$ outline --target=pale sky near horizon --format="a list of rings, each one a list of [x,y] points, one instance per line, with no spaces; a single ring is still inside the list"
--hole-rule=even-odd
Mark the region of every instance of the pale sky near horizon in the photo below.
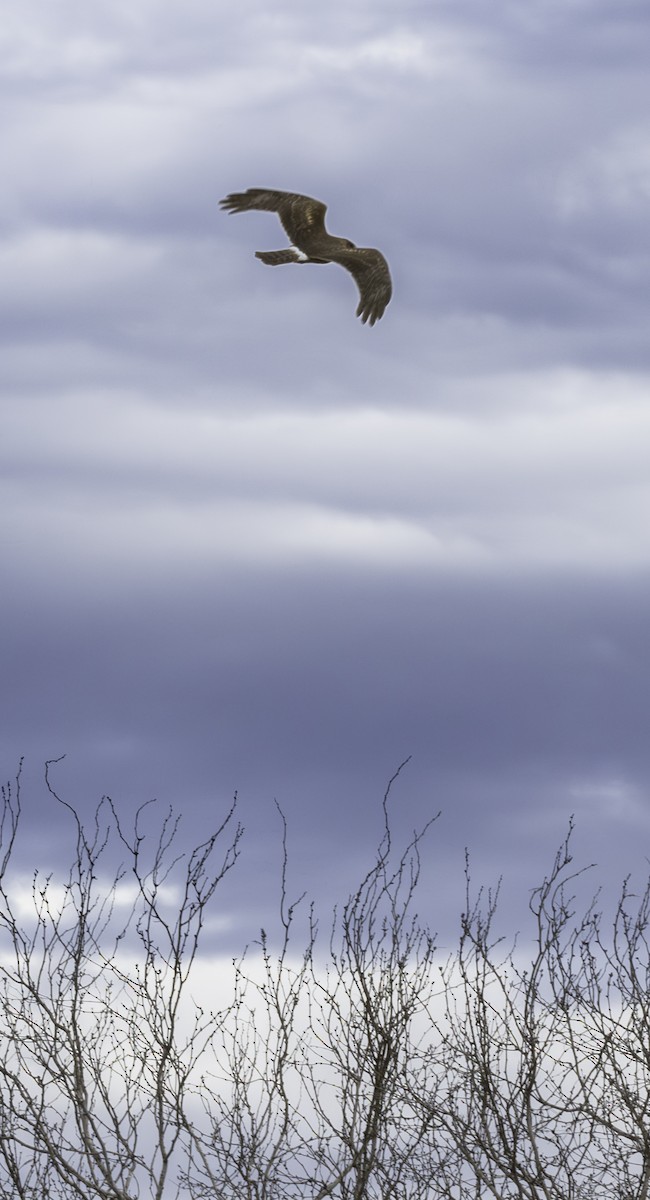
[[[107,1],[0,4],[3,189],[0,197],[2,633],[1,775],[10,779],[24,754],[24,795],[33,856],[56,854],[61,824],[41,781],[44,760],[65,755],[55,774],[60,793],[89,813],[104,792],[126,811],[153,797],[182,811],[188,833],[203,833],[238,791],[247,836],[236,899],[245,925],[278,872],[279,834],[274,798],[287,816],[295,884],[338,899],[365,866],[381,831],[381,796],[399,762],[412,756],[393,792],[396,835],[404,837],[440,808],[425,869],[428,917],[435,928],[460,908],[464,846],[488,884],[502,873],[520,898],[541,877],[575,812],[577,858],[596,860],[607,879],[646,871],[650,837],[650,378],[648,217],[650,206],[650,9],[643,0],[335,0],[323,8],[301,1]],[[394,276],[394,299],[375,328],[360,325],[354,282],[338,266],[265,268],[253,254],[287,242],[273,214],[224,215],[219,198],[254,185],[301,191],[326,201],[330,231],[384,251]]]

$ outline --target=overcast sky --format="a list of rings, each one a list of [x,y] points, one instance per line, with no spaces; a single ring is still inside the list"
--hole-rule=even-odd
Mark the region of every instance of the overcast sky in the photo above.
[[[395,830],[400,836],[441,808],[425,864],[432,925],[459,909],[465,845],[486,882],[503,873],[516,892],[538,882],[575,811],[578,859],[595,858],[614,877],[646,869],[650,840],[650,73],[650,9],[646,0],[297,0],[137,0],[4,2],[0,29],[2,135],[1,244],[1,769],[9,779],[23,754],[35,861],[58,844],[60,821],[41,784],[44,760],[65,754],[55,779],[61,793],[88,812],[104,792],[126,811],[153,796],[182,810],[188,831],[202,834],[238,791],[248,842],[238,871],[253,909],[278,865],[276,797],[287,815],[294,882],[332,896],[347,889],[377,840],[384,785],[404,757],[412,756],[394,791]],[[255,186],[301,191],[326,201],[330,231],[384,252],[394,277],[394,301],[373,329],[355,320],[355,283],[336,265],[266,268],[253,253],[287,244],[274,214],[225,215],[219,198]]]

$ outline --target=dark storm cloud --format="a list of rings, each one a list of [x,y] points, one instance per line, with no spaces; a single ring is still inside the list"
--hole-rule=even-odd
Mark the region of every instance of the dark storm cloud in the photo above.
[[[115,596],[108,578],[80,603],[63,604],[44,587],[42,599],[7,605],[7,616],[24,631],[13,646],[11,710],[5,724],[6,747],[19,741],[31,758],[67,749],[69,761],[56,773],[66,793],[90,803],[98,782],[128,809],[152,794],[181,806],[187,821],[200,830],[238,786],[254,852],[260,825],[273,833],[271,799],[278,795],[290,821],[291,841],[312,885],[323,891],[339,874],[326,848],[333,831],[345,866],[368,852],[368,827],[376,821],[383,782],[406,753],[415,756],[399,789],[398,828],[442,807],[440,834],[460,873],[465,843],[498,874],[506,851],[527,840],[531,824],[548,851],[576,808],[590,836],[616,831],[606,859],[622,872],[648,817],[643,805],[621,829],[617,805],[630,793],[643,797],[649,769],[645,714],[648,710],[647,575],[633,587],[603,581],[550,578],[514,585],[422,579],[405,571],[398,580],[302,568],[286,578],[250,571],[243,577],[190,577],[138,595]],[[614,782],[613,813],[601,800]],[[413,794],[420,798],[421,812],[413,811]]]
[[[52,809],[39,781],[41,760],[67,751],[60,789],[85,807],[106,790],[128,808],[153,795],[179,806],[195,830],[239,788],[250,840],[237,902],[242,913],[258,902],[250,883],[276,871],[274,795],[287,811],[299,875],[322,892],[349,885],[368,848],[385,782],[407,753],[414,756],[399,784],[395,820],[407,831],[439,807],[430,880],[451,898],[467,843],[492,876],[508,866],[524,892],[577,811],[585,855],[605,850],[613,874],[644,860],[648,815],[648,575],[650,568],[648,441],[648,51],[650,22],[645,4],[542,0],[533,3],[335,4],[317,13],[304,5],[116,4],[43,6],[27,0],[2,23],[3,191],[0,201],[0,347],[3,356],[0,521],[3,542],[2,759],[6,776],[26,752],[28,784],[42,818],[33,838],[53,847]],[[395,300],[374,330],[359,326],[352,280],[337,268],[265,269],[253,254],[286,242],[273,214],[226,217],[216,203],[228,191],[258,185],[300,189],[326,200],[330,230],[386,252],[395,280]]]

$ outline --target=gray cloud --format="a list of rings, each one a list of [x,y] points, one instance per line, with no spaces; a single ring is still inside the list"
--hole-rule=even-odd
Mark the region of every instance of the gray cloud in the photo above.
[[[643,861],[648,809],[648,464],[647,213],[650,191],[647,58],[650,24],[645,5],[555,2],[439,5],[336,4],[317,14],[297,3],[229,9],[204,3],[47,9],[27,1],[2,27],[5,186],[0,203],[0,339],[3,358],[0,518],[4,550],[1,751],[6,776],[24,752],[45,851],[58,837],[39,778],[41,760],[67,751],[61,788],[85,807],[105,790],[128,807],[154,794],[181,807],[192,830],[239,788],[250,834],[238,905],[247,912],[273,871],[274,795],[284,805],[305,879],[323,894],[347,883],[364,857],[386,780],[407,753],[414,756],[399,784],[396,819],[405,829],[442,807],[432,852],[431,904],[456,906],[455,879],[467,843],[487,873],[506,869],[523,893],[576,809],[585,853],[604,857],[613,875]],[[266,270],[253,251],[284,244],[278,221],[269,213],[227,218],[216,205],[225,192],[256,185],[297,188],[325,199],[331,230],[385,251],[395,276],[395,299],[372,331],[355,322],[355,287],[337,267]]]

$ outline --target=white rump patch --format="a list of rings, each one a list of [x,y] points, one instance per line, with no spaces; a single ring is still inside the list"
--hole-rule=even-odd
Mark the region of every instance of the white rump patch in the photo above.
[[[301,251],[295,246],[291,245],[290,249],[291,248],[294,252],[296,256],[296,261],[303,263],[308,262],[309,260],[308,256]]]

